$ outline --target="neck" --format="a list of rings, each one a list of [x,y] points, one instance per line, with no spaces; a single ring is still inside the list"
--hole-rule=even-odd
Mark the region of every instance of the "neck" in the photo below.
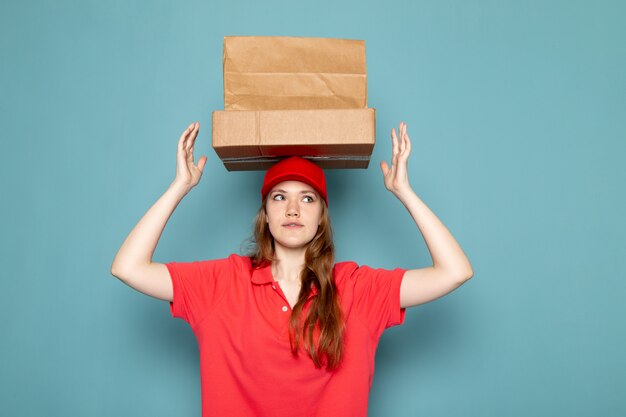
[[[305,256],[306,248],[285,248],[279,245],[276,245],[275,250],[275,255],[277,260],[272,266],[272,272],[275,280],[278,280],[292,282],[300,282],[300,274],[305,265]]]

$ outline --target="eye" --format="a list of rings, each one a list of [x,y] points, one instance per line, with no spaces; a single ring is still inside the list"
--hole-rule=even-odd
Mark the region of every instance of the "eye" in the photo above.
[[[307,200],[307,202],[314,202],[315,200],[316,199],[312,196],[308,196],[308,195],[303,198],[305,200]]]
[[[280,201],[284,199],[284,196],[281,194],[275,194],[273,197],[274,200]]]

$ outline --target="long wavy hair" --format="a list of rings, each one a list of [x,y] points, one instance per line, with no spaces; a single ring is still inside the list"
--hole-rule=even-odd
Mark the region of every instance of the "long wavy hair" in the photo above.
[[[330,219],[325,201],[321,200],[322,208],[321,221],[316,234],[306,248],[305,255],[305,266],[300,274],[301,286],[300,292],[289,321],[289,336],[292,353],[296,357],[301,344],[318,369],[325,365],[327,370],[334,370],[340,365],[343,349],[344,319],[335,283],[332,274],[335,252]],[[266,221],[266,196],[263,200],[255,219],[253,235],[249,240],[251,247],[248,251],[253,268],[261,268],[270,265],[276,260],[274,239]],[[319,291],[311,300],[306,317],[303,312],[313,285]]]

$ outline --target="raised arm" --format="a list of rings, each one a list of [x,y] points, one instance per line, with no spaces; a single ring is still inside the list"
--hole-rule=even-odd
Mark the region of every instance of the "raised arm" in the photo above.
[[[207,160],[206,155],[200,158],[198,165],[194,165],[193,154],[194,145],[199,129],[199,123],[192,123],[182,134],[178,142],[177,157],[177,169],[175,179],[166,191],[144,215],[127,237],[118,251],[111,266],[111,273],[132,288],[143,293],[163,300],[172,301],[173,297],[172,283],[167,268],[164,264],[152,262],[152,258],[154,251],[166,224],[174,210],[186,194],[198,183]]]
[[[407,125],[401,122],[399,130],[400,140],[396,135],[395,127],[391,132],[392,140],[392,164],[391,169],[385,161],[380,164],[386,188],[394,194],[405,206],[414,220],[424,239],[432,258],[433,265],[425,268],[409,270],[404,275],[401,286],[400,303],[402,307],[409,307],[429,302],[445,295],[457,288],[473,276],[473,270],[468,259],[459,245],[447,228],[416,194],[411,187],[408,180],[407,164],[411,149],[411,143],[406,130]]]

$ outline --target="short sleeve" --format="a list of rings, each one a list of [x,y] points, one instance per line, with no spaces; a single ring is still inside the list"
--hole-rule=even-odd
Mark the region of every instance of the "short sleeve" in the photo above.
[[[225,295],[230,283],[230,279],[233,274],[233,263],[229,257],[224,259],[208,260],[182,263],[178,262],[166,263],[173,284],[173,300],[169,303],[171,315],[175,318],[181,318],[193,327],[202,320]]]
[[[376,269],[363,265],[353,270],[354,290],[354,302],[357,312],[364,320],[366,324],[374,334],[379,335],[387,328],[402,324],[405,318],[406,309],[400,307],[400,286],[406,269],[398,268],[392,270]]]

